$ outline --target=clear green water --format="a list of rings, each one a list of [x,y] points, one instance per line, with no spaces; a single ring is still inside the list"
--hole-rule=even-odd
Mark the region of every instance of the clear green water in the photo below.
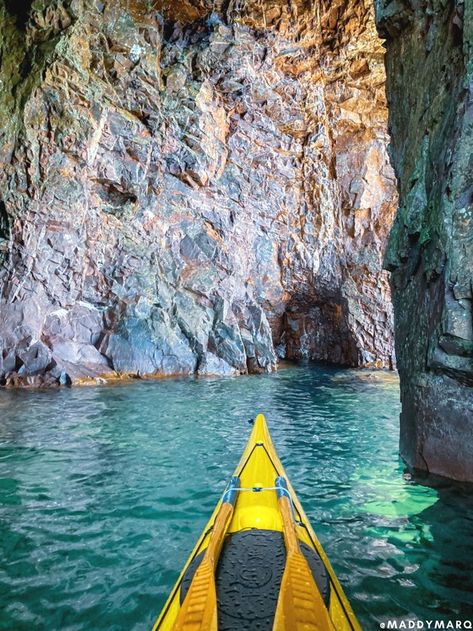
[[[265,411],[282,461],[365,629],[377,629],[388,617],[473,618],[473,492],[462,486],[440,485],[434,489],[406,480],[397,454],[399,397],[396,381],[368,379],[353,371],[301,367],[282,370],[277,375],[213,380],[179,380],[42,392],[0,391],[0,629],[96,630],[149,629],[237,462],[250,430],[247,420],[257,411]]]

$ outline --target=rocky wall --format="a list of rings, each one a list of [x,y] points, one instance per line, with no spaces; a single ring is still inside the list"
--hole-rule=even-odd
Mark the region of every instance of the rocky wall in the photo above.
[[[377,2],[377,18],[381,35],[386,38],[387,92],[390,112],[389,123],[392,141],[392,159],[399,183],[400,205],[391,235],[386,256],[386,267],[390,270],[395,314],[396,349],[401,380],[401,455],[414,467],[461,480],[473,480],[473,335],[472,312],[473,248],[473,193],[472,170],[473,118],[473,7],[471,2],[435,0],[411,2]]]
[[[274,370],[278,357],[317,359],[350,366],[393,366],[392,320],[386,272],[382,272],[382,253],[396,205],[395,179],[387,157],[387,113],[384,92],[383,49],[376,33],[371,2],[231,2],[227,3],[63,0],[17,4],[1,2],[1,160],[0,243],[1,267],[0,376],[7,385],[62,383],[105,374],[231,374]]]

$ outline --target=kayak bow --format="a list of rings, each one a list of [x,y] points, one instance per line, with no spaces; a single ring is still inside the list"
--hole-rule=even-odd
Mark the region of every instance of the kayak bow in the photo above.
[[[263,414],[256,417],[251,435],[231,481],[198,541],[154,626],[152,631],[242,631],[255,629],[261,631],[362,631],[322,547],[315,534],[288,480],[274,447]]]

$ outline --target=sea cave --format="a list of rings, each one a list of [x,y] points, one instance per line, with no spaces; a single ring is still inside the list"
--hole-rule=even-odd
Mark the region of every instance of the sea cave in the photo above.
[[[71,392],[74,401],[97,388],[132,392],[138,382],[194,383],[252,379],[250,389],[297,364],[329,371],[340,369],[362,381],[399,380],[401,406],[390,415],[400,419],[399,452],[411,475],[436,476],[465,483],[473,482],[473,159],[473,4],[463,0],[43,0],[26,2],[0,1],[0,400],[6,419],[12,398]]]

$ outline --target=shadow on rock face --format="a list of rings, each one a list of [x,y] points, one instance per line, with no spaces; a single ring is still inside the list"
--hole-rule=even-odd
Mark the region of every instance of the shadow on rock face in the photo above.
[[[10,14],[16,18],[17,25],[20,29],[25,30],[28,20],[32,4],[32,0],[5,0],[5,4],[7,9]]]
[[[314,300],[311,304],[304,301],[293,300],[287,309],[284,318],[284,327],[287,357],[289,359],[307,359],[327,362],[340,365],[356,366],[360,365],[356,344],[347,322],[347,316],[342,305],[336,302]]]

